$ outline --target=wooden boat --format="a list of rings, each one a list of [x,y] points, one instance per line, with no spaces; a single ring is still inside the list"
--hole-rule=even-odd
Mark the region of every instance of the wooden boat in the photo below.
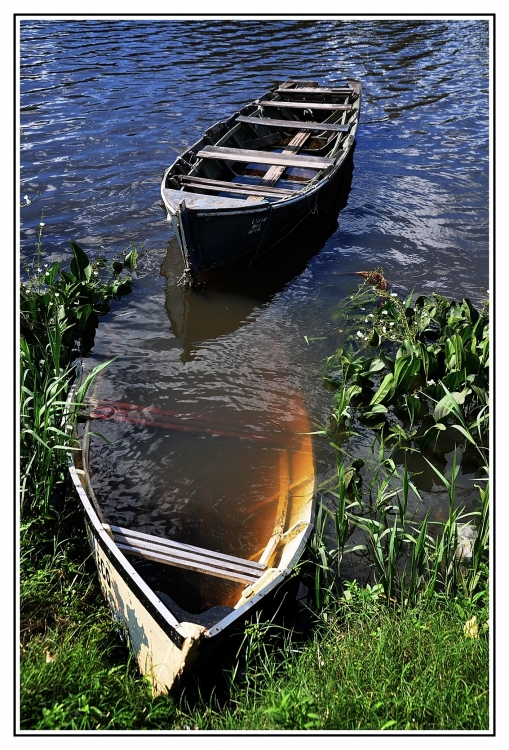
[[[289,80],[272,88],[268,93],[244,107],[225,121],[217,122],[167,169],[162,180],[161,193],[168,219],[172,222],[185,262],[184,282],[195,284],[220,278],[249,263],[288,237],[310,216],[320,221],[330,209],[331,198],[340,186],[342,169],[354,146],[361,107],[361,83],[354,80],[332,86],[320,86],[314,81]]]
[[[142,408],[129,404],[92,401],[81,415],[80,433],[76,435],[79,447],[69,459],[69,471],[83,509],[88,537],[98,571],[101,587],[115,619],[124,627],[141,672],[151,678],[154,694],[166,692],[182,681],[192,668],[223,644],[233,633],[242,631],[245,621],[260,609],[267,610],[278,606],[288,581],[298,581],[292,574],[302,553],[313,524],[314,470],[310,435],[301,433],[310,430],[302,407],[292,429],[292,437],[278,444],[273,435],[251,434],[230,423],[211,425],[201,416],[182,422],[178,414],[154,408]],[[269,447],[278,463],[276,484],[248,510],[253,519],[263,517],[269,524],[263,548],[256,554],[244,557],[228,554],[219,549],[205,548],[115,525],[107,522],[93,488],[89,464],[92,421],[98,419],[124,421],[144,424],[167,431],[180,430],[204,434],[226,435],[228,439],[263,443],[265,452]],[[182,605],[182,574],[213,585],[218,591],[215,605],[198,614],[190,614]],[[160,584],[153,585],[154,578],[143,572],[147,564],[157,568]]]

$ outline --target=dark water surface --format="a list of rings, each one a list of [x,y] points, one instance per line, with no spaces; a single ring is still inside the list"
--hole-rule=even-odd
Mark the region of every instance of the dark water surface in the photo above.
[[[382,267],[398,294],[437,292],[458,299],[467,296],[478,305],[489,285],[488,160],[488,22],[472,20],[387,21],[133,20],[27,21],[21,22],[21,194],[39,198],[21,211],[21,251],[28,260],[34,257],[41,209],[45,218],[44,261],[69,257],[68,238],[110,258],[133,242],[148,249],[130,295],[115,305],[99,327],[90,363],[118,357],[97,383],[95,397],[121,403],[159,410],[159,421],[200,419],[217,431],[201,433],[149,425],[151,417],[123,422],[103,420],[99,428],[114,444],[96,443],[93,462],[96,485],[114,522],[165,535],[178,534],[186,507],[210,530],[230,522],[239,539],[250,531],[233,510],[229,522],[225,507],[265,493],[264,482],[277,482],[277,468],[269,451],[228,433],[240,430],[267,435],[286,428],[307,412],[310,425],[323,425],[331,406],[331,394],[324,389],[322,362],[341,342],[333,316],[336,306],[358,282],[352,272]],[[182,272],[170,224],[166,222],[159,193],[163,170],[210,126],[290,75],[328,83],[350,77],[362,79],[364,97],[350,190],[336,226],[315,240],[299,235],[281,265],[269,264],[245,280],[211,286],[204,295],[183,294],[175,283]],[[318,480],[331,476],[335,459],[325,441],[314,444]],[[426,502],[436,507],[439,489],[428,472],[419,480]],[[460,499],[470,501],[472,476],[461,477]]]

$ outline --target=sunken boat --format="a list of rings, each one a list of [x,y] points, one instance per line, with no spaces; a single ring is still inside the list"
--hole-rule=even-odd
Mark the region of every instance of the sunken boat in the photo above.
[[[86,406],[73,402],[74,390],[69,403],[78,413],[75,449],[69,454],[69,470],[84,515],[86,531],[95,562],[102,591],[115,620],[124,632],[141,673],[149,678],[155,695],[186,685],[187,678],[212,663],[221,663],[225,651],[243,632],[246,622],[260,612],[272,617],[285,603],[294,602],[299,580],[296,569],[313,526],[315,477],[309,424],[303,404],[298,396],[284,431],[279,425],[270,431],[245,429],[236,420],[212,423],[202,415],[186,416],[163,409],[88,398]],[[206,473],[200,504],[179,503],[177,522],[165,535],[163,526],[147,530],[139,512],[127,525],[106,509],[112,489],[98,489],[91,466],[91,446],[99,419],[102,429],[109,423],[126,423],[174,435],[179,443],[193,438],[198,471]],[[198,451],[207,436],[222,444],[232,461],[246,449],[253,455],[253,476],[249,488],[237,486],[215,461],[223,480],[217,481],[200,461]],[[237,501],[236,516],[228,515],[217,500],[228,493]],[[236,546],[228,545],[228,526],[235,526]],[[174,485],[167,490],[178,497],[178,477],[174,477]]]

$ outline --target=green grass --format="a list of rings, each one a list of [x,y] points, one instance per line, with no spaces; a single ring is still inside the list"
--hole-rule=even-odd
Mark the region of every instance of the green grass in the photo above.
[[[489,648],[486,623],[488,608],[487,594],[474,605],[469,600],[434,597],[425,605],[399,609],[387,607],[379,590],[351,586],[337,611],[330,611],[305,642],[262,622],[249,626],[229,694],[220,700],[213,694],[188,704],[184,697],[161,696],[153,699],[149,685],[133,665],[94,583],[92,589],[84,576],[69,588],[63,575],[47,575],[46,582],[55,597],[49,604],[45,628],[41,626],[23,646],[21,654],[21,729],[42,730],[296,730],[486,730],[489,726]],[[466,637],[463,627],[475,612],[479,627],[479,638]],[[66,593],[71,596],[67,607],[61,606]],[[42,590],[40,577],[32,589]]]

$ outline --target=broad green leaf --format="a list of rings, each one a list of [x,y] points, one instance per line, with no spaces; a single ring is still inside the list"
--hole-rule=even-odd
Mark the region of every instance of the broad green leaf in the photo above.
[[[131,251],[125,256],[124,261],[125,266],[131,270],[135,270],[137,266],[138,252],[134,246]]]
[[[480,317],[479,313],[468,298],[464,298],[462,304],[463,307],[467,313],[468,317],[474,325]]]
[[[370,346],[372,347],[376,347],[380,346],[381,340],[379,334],[374,330],[371,338],[369,342]]]
[[[394,377],[392,373],[388,373],[384,378],[381,384],[370,402],[370,405],[374,405],[381,402],[391,395],[392,389],[393,387]]]
[[[370,413],[375,414],[384,414],[388,412],[387,407],[381,404],[377,404],[373,406],[373,407],[370,411]]]
[[[421,360],[424,373],[426,380],[430,379],[429,378],[430,364],[430,357],[427,349],[425,345],[420,342],[417,342],[417,346],[420,360]]]
[[[370,373],[374,373],[379,371],[383,369],[385,366],[384,362],[381,359],[377,358],[371,361],[368,372]]]
[[[73,253],[73,258],[70,264],[70,269],[75,278],[82,281],[86,281],[90,280],[92,269],[90,265],[88,257],[79,245],[72,240],[68,240]]]
[[[446,392],[446,395],[436,404],[434,411],[434,417],[437,422],[452,412],[459,416],[458,411],[458,406],[464,403],[466,396],[470,391],[470,389],[466,389],[461,392]]]
[[[409,417],[410,421],[410,427],[412,427],[416,417],[419,412],[421,403],[419,398],[415,396],[411,395],[405,395],[405,403]]]
[[[406,299],[404,303],[404,307],[407,308],[409,308],[411,303],[414,292],[414,289],[412,289],[412,290]]]

